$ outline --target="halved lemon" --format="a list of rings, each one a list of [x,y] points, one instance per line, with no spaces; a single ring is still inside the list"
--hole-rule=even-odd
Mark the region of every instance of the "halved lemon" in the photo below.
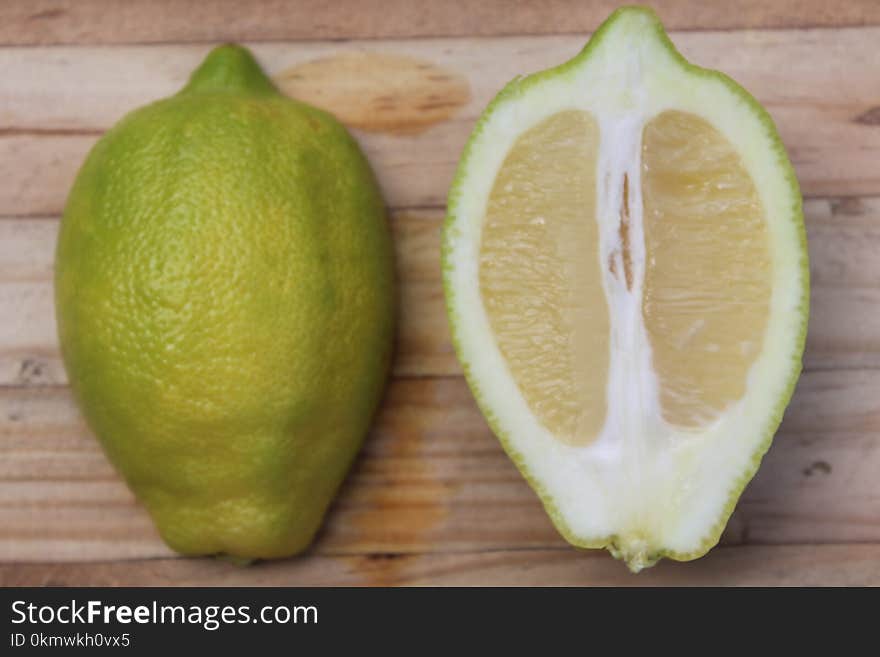
[[[683,561],[701,556],[716,544],[737,500],[769,446],[800,373],[808,313],[808,263],[800,193],[793,171],[770,117],[748,93],[723,74],[692,66],[674,48],[653,11],[624,7],[607,20],[577,57],[562,66],[511,82],[486,109],[466,146],[450,196],[443,246],[444,283],[455,346],[476,399],[503,446],[537,492],[560,532],[576,547],[605,547],[636,571],[665,557]]]

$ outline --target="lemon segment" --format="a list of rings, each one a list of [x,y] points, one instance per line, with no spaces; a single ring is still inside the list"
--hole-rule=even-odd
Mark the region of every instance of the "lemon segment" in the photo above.
[[[712,423],[731,404],[745,395],[748,372],[762,349],[771,295],[771,257],[763,208],[754,185],[732,144],[704,119],[686,112],[667,111],[648,121],[642,134],[642,185],[647,262],[642,307],[652,349],[654,369],[660,381],[660,400],[665,420],[677,426],[695,428]]]
[[[496,178],[488,205],[480,252],[480,290],[499,347],[530,408],[548,430],[565,443],[582,445],[596,438],[605,421],[609,321],[598,256],[598,229],[595,216],[595,177],[598,124],[587,112],[567,111],[556,114],[523,134],[515,143]]]

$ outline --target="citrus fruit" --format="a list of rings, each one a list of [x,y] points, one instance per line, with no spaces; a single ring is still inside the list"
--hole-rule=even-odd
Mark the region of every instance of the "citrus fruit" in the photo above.
[[[611,15],[576,58],[556,68],[510,82],[483,113],[462,156],[450,195],[443,245],[444,284],[455,346],[473,393],[496,435],[542,500],[556,526],[568,541],[580,547],[605,547],[636,571],[664,557],[686,561],[706,553],[717,541],[738,498],[768,448],[800,373],[808,310],[808,265],[800,195],[795,176],[770,117],[747,92],[725,75],[689,64],[673,47],[656,16],[645,8],[624,8]]]
[[[171,547],[185,554],[224,554],[243,559],[279,557],[302,551],[311,541],[367,430],[384,385],[391,351],[394,300],[392,246],[380,194],[368,163],[347,131],[329,114],[281,96],[246,49],[227,44],[211,52],[180,93],[128,114],[95,145],[78,174],[65,208],[56,255],[56,307],[61,348],[73,392],[90,426]]]

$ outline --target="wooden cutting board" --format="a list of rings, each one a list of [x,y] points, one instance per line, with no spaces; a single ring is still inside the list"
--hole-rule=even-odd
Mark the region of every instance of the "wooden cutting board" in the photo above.
[[[569,59],[614,6],[612,2],[425,2],[362,0],[242,3],[222,0],[192,2],[7,0],[0,7],[0,358],[0,585],[81,584],[201,585],[262,584],[544,584],[869,584],[880,585],[880,4],[874,0],[836,2],[832,12],[824,0],[730,0],[721,4],[665,0],[654,3],[686,58],[729,73],[753,93],[771,112],[794,161],[806,200],[813,292],[805,371],[775,442],[733,516],[719,549],[691,564],[663,563],[636,578],[603,552],[577,552],[559,539],[533,494],[490,434],[465,385],[449,341],[439,277],[439,233],[445,196],[460,150],[480,111],[507,80]],[[312,550],[302,557],[244,568],[209,559],[179,559],[161,543],[146,514],[108,464],[71,401],[56,342],[52,301],[52,260],[59,215],[77,167],[95,140],[128,110],[176,91],[211,46],[229,40],[245,42],[286,92],[332,110],[354,131],[376,169],[391,210],[402,296],[402,314],[394,378],[375,428]]]

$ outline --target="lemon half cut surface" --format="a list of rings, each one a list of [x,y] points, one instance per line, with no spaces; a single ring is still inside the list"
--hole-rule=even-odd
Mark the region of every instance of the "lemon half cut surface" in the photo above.
[[[485,110],[465,150],[450,194],[443,246],[444,285],[455,347],[477,401],[505,449],[539,495],[556,526],[569,542],[580,547],[606,547],[636,572],[663,557],[686,561],[703,555],[716,544],[738,498],[768,448],[799,375],[807,324],[809,273],[800,194],[795,175],[768,113],[744,90],[723,74],[690,65],[674,48],[653,11],[629,6],[613,13],[576,58],[554,69],[512,81]]]

